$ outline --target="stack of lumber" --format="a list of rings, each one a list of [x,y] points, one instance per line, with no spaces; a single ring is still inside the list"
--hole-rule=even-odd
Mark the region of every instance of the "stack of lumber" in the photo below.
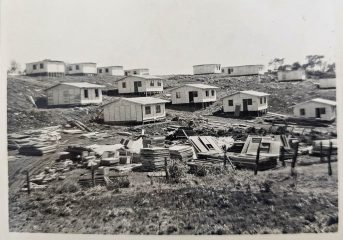
[[[29,130],[19,134],[16,133],[8,135],[8,148],[12,150],[18,149],[20,154],[34,156],[39,156],[56,151],[61,137],[60,130],[61,132],[61,126],[54,126],[35,130]]]
[[[169,149],[167,148],[156,147],[152,148],[142,148],[141,151],[142,171],[154,171],[163,169],[165,164],[165,158],[169,159],[170,157]]]
[[[143,146],[144,148],[155,147],[164,147],[165,141],[165,136],[151,136],[143,138]]]
[[[187,162],[193,160],[193,150],[191,146],[183,145],[177,145],[169,148],[170,152],[170,155],[171,159],[176,159]]]
[[[71,120],[67,122],[72,126],[74,126],[83,131],[93,132],[92,131],[92,129],[91,129],[81,122],[77,120]]]

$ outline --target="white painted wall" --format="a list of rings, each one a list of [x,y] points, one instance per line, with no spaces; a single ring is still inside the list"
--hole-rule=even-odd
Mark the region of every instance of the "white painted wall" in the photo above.
[[[306,79],[306,75],[304,70],[296,70],[292,71],[278,71],[277,75],[278,77],[278,81],[295,81],[304,80]]]
[[[87,89],[88,91],[88,98],[85,98],[84,91],[85,89],[78,88],[73,86],[61,84],[53,88],[51,88],[46,91],[48,102],[48,106],[67,105],[78,105],[97,104],[101,104],[102,102],[102,93],[101,89],[98,89],[99,97],[95,97],[95,89]]]
[[[31,63],[27,63],[26,66],[26,74],[49,73],[47,72],[61,73],[65,73],[65,64],[62,62],[55,62],[45,61],[41,61],[39,62]],[[43,64],[43,68],[40,67],[40,64]],[[33,66],[36,65],[36,69],[33,69]]]
[[[265,97],[266,99],[266,103],[264,103],[264,97],[259,97],[245,94],[243,93],[237,93],[237,94],[223,98],[223,111],[226,112],[235,112],[235,108],[236,104],[241,106],[241,111],[243,111],[243,99],[252,99],[252,105],[248,105],[248,111],[259,111],[263,110],[268,109],[268,96]],[[229,100],[233,100],[233,106],[229,106]],[[262,98],[262,105],[260,101],[260,99]]]
[[[98,75],[117,76],[122,76],[124,75],[124,71],[122,67],[121,68],[119,67],[100,67],[98,68],[97,69],[97,73]],[[106,72],[106,69],[108,69],[108,72]],[[101,72],[101,74],[99,70],[103,70]]]
[[[104,114],[104,122],[138,122],[158,120],[164,119],[166,115],[165,110],[165,103],[146,105],[142,105],[121,99],[105,106],[103,114]],[[146,113],[145,108],[146,106],[150,106],[152,112],[149,114]],[[161,113],[156,113],[156,105],[160,105],[161,109]]]
[[[307,103],[300,104],[293,107],[293,112],[294,116],[299,117],[312,118],[316,118],[316,108],[325,108],[325,114],[321,114],[320,119],[330,121],[336,118],[336,107],[334,106],[329,105],[321,103],[313,102],[305,102]],[[305,115],[300,115],[300,109],[305,109]]]
[[[219,64],[207,64],[209,65],[205,65],[193,66],[193,73],[194,75],[199,74],[206,74],[217,73],[221,73],[221,65]]]
[[[67,66],[67,73],[71,75],[76,74],[97,74],[97,71],[96,64],[84,63],[81,63],[77,64],[71,64]],[[78,64],[79,68],[77,71],[76,67]]]
[[[130,76],[118,81],[118,93],[122,94],[125,93],[134,93],[134,82],[141,82],[141,87],[138,87],[138,91],[139,93],[152,92],[163,92],[163,80],[161,79],[146,79],[134,76]],[[123,88],[123,82],[127,83],[125,88]],[[154,82],[153,86],[150,86],[151,82]],[[162,86],[158,86],[158,83],[162,84],[160,85]]]
[[[126,76],[143,75],[149,75],[149,69],[133,69],[131,70],[125,70],[124,73]]]
[[[182,86],[182,87],[175,89],[171,91],[172,104],[188,104],[189,102],[189,92],[192,91],[197,91],[199,96],[194,98],[194,103],[214,102],[216,101],[217,93],[216,94],[216,89],[203,89],[197,88],[190,86]],[[177,93],[180,93],[180,98],[176,98]],[[208,96],[206,96],[206,91],[208,91]],[[214,95],[212,95],[212,90],[214,91]]]
[[[319,88],[336,88],[336,80],[335,78],[332,78],[328,79],[320,79],[318,80],[318,84]]]
[[[224,67],[222,68],[222,72],[231,76],[235,76],[254,75],[260,75],[264,73],[264,66],[258,65],[248,65],[244,66],[240,66]]]

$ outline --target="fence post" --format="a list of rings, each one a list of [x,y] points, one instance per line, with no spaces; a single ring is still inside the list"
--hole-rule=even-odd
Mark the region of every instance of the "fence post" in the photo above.
[[[27,192],[29,196],[31,192],[30,185],[30,180],[29,171],[26,171],[26,175],[27,185]]]
[[[224,160],[223,165],[224,163],[224,167],[226,170],[227,160],[227,150],[226,145],[223,146],[224,156]]]
[[[320,142],[320,161],[322,164],[323,160],[323,145],[321,140]]]
[[[95,186],[95,170],[93,165],[92,167],[92,182],[94,188]]]
[[[167,161],[167,157],[164,158],[165,168],[166,179],[168,182],[169,178],[168,170]]]
[[[261,143],[259,143],[257,151],[256,159],[255,162],[255,166],[254,175],[257,175],[259,162],[260,154],[260,147]]]
[[[297,140],[295,143],[294,155],[293,156],[291,167],[291,176],[294,176],[295,165],[297,160],[298,155],[298,151],[299,143]]]
[[[280,160],[282,162],[282,166],[285,167],[286,166],[285,159],[285,151],[284,147],[281,147]]]
[[[330,140],[330,145],[328,153],[328,158],[327,156],[328,162],[328,175],[331,176],[332,176],[331,160],[332,148],[332,143]]]

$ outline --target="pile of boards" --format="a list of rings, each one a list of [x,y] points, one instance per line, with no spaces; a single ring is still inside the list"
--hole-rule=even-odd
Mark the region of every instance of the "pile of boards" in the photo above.
[[[57,149],[59,142],[61,138],[61,126],[51,126],[53,127],[48,127],[40,129],[34,130],[29,130],[19,134],[16,133],[8,135],[8,149],[13,150],[18,149],[19,153],[23,155],[36,156],[41,156],[45,154],[55,152]]]
[[[144,148],[153,147],[151,146],[156,147],[164,147],[165,141],[165,136],[150,136],[148,137],[144,137],[143,140],[143,146]]]
[[[191,146],[183,145],[174,145],[176,146],[172,146],[169,148],[170,154],[170,158],[173,159],[177,159],[185,162],[192,161],[193,159],[193,149]]]
[[[169,148],[154,147],[152,148],[142,148],[141,151],[141,157],[142,165],[141,169],[144,171],[154,171],[163,169],[165,164],[165,160],[169,160],[170,158]]]

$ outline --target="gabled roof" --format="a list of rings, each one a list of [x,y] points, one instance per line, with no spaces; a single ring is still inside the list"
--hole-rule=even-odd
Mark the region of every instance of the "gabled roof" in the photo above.
[[[42,62],[48,62],[57,63],[61,63],[66,64],[62,61],[47,59],[42,59],[44,60],[34,62],[26,63],[27,64],[32,64]]]
[[[219,87],[203,84],[184,84],[184,85],[177,87],[173,88],[172,91],[176,89],[181,88],[186,86],[191,87],[202,89],[216,89]]]
[[[105,106],[111,104],[120,100],[121,100],[132,102],[141,105],[147,105],[154,104],[165,103],[169,102],[169,101],[157,98],[151,97],[136,97],[132,98],[118,98],[115,100],[104,105],[102,106]]]
[[[104,66],[102,67],[97,67],[98,69],[101,68],[121,68],[122,70],[123,66]]]
[[[132,71],[137,70],[135,71],[140,70],[150,70],[147,68],[136,68],[134,69],[127,69],[124,71]]]
[[[121,81],[127,78],[135,77],[137,78],[141,78],[149,80],[154,80],[152,79],[160,80],[164,80],[161,78],[156,76],[150,75],[132,75],[130,76],[126,76],[118,80],[119,81]]]
[[[70,63],[67,65],[75,65],[88,64],[96,65],[96,63],[92,62],[81,62],[77,63]]]
[[[222,64],[200,64],[198,65],[193,65],[193,67],[202,66],[217,66]]]
[[[240,65],[236,66],[238,65],[234,66],[226,66],[221,68],[231,68],[240,67],[253,66],[260,67],[264,67],[264,65],[262,64],[251,64],[249,65]]]
[[[255,91],[251,90],[247,90],[245,91],[239,91],[224,97],[223,98],[229,97],[237,94],[241,93],[253,96],[260,97],[268,96],[271,94]]]
[[[44,90],[47,90],[55,87],[59,85],[67,85],[79,88],[102,88],[106,87],[103,85],[91,84],[92,83],[82,82],[75,82],[77,83],[69,82],[61,82],[63,83],[59,83]]]
[[[301,105],[309,102],[312,102],[324,104],[332,106],[336,106],[336,101],[329,100],[320,98],[314,98],[316,99],[312,99],[301,103],[296,104],[292,106],[291,107],[291,108],[295,106]]]

